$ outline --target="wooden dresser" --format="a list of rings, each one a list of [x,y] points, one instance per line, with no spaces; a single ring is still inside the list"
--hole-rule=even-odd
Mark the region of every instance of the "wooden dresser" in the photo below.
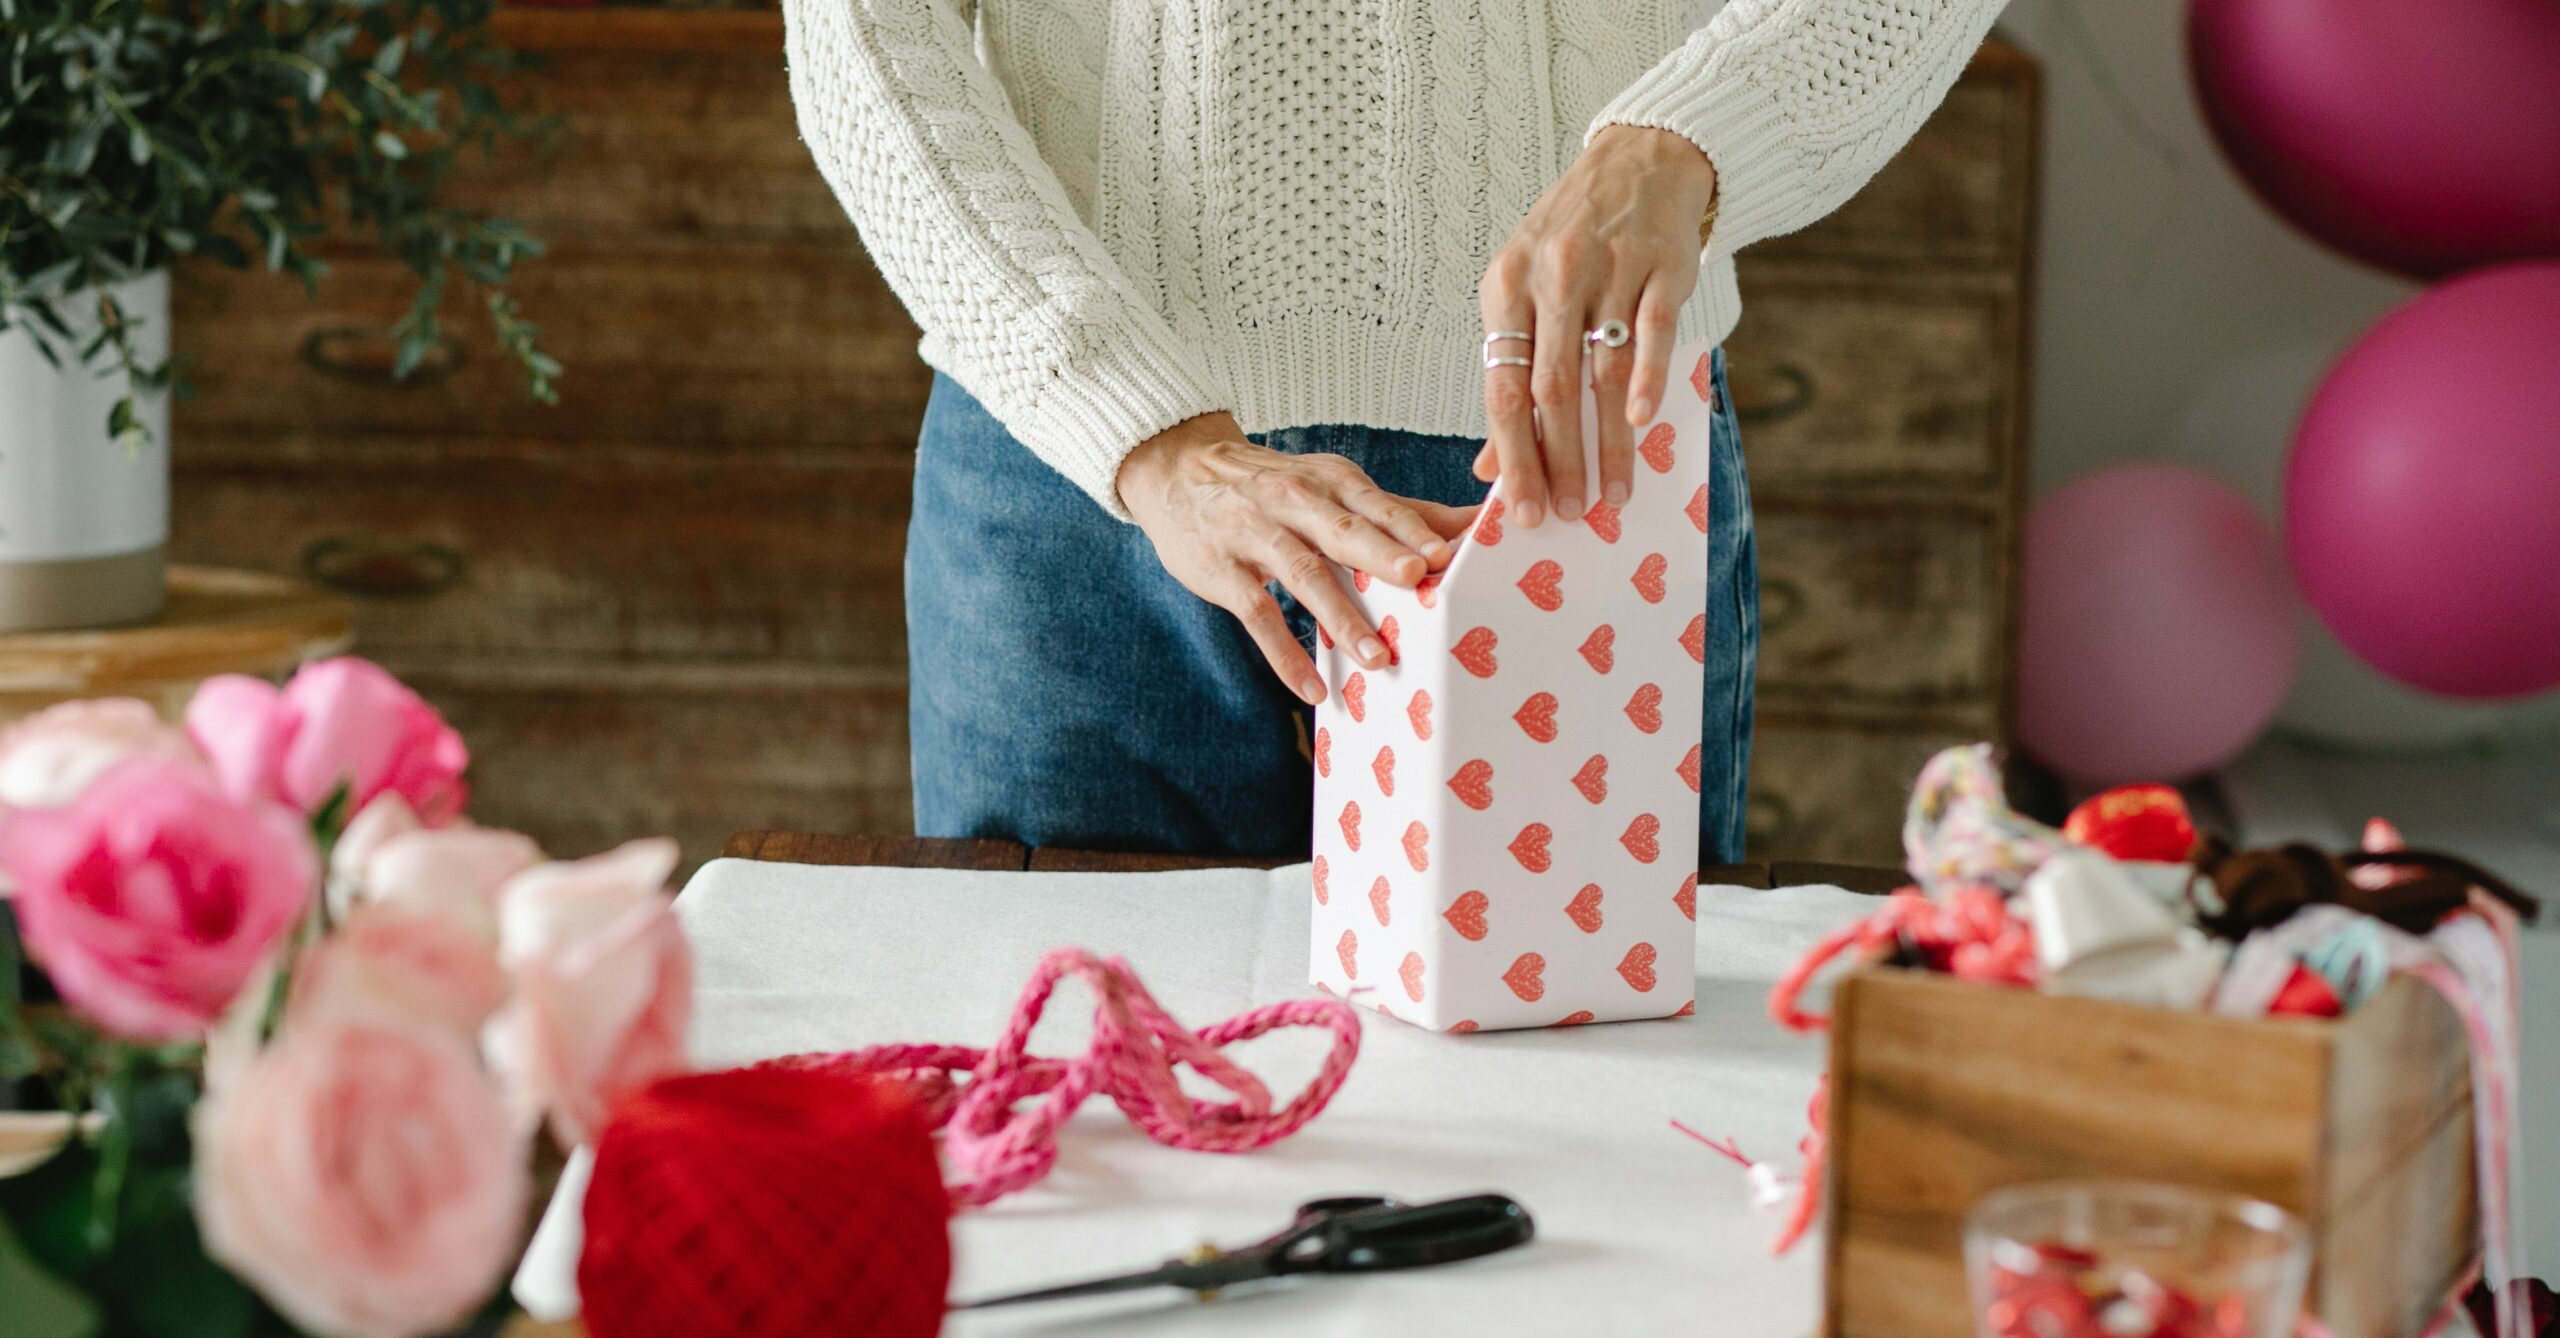
[[[358,602],[359,645],[445,707],[475,747],[479,815],[577,853],[641,832],[672,832],[700,860],[738,827],[895,831],[908,829],[901,559],[913,446],[928,381],[907,322],[797,140],[773,13],[602,9],[502,14],[502,37],[541,56],[540,90],[566,127],[548,157],[524,151],[470,176],[468,196],[523,221],[551,250],[522,269],[514,291],[567,369],[557,409],[534,406],[472,307],[454,302],[450,345],[421,376],[393,385],[384,329],[408,291],[392,263],[348,252],[312,303],[271,276],[188,266],[176,286],[176,341],[198,393],[177,410],[175,558],[301,574]],[[1732,353],[1761,516],[1767,621],[1754,830],[1764,855],[1887,858],[1903,785],[1931,747],[2001,732],[2008,697],[2034,119],[2034,73],[2022,55],[1995,45],[1886,176],[1832,221],[1745,258],[1746,322]]]

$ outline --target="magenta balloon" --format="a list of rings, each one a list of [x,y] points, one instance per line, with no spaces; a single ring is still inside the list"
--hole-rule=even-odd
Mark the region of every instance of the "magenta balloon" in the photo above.
[[[2317,239],[2375,265],[2424,278],[2501,260],[2560,256],[2560,0],[2191,0],[2187,36],[2190,66],[2205,115],[2233,166],[2271,208]]]
[[[2497,267],[2447,281],[2391,312],[2355,343],[2318,388],[2297,430],[2286,483],[2287,548],[2304,595],[2341,642],[2378,671],[2413,686],[2459,697],[2506,697],[2560,685],[2560,262]]]
[[[2096,784],[2185,779],[2227,762],[2266,728],[2291,686],[2299,648],[2296,606],[2277,541],[2243,496],[2214,478],[2182,465],[2143,463],[2113,467],[2071,483],[2039,502],[2028,517],[2023,572],[2019,734],[2028,752],[2066,776]]]

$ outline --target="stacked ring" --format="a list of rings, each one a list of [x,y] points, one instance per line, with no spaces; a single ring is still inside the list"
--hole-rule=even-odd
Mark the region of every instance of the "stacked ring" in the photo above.
[[[1616,348],[1625,346],[1629,341],[1632,332],[1623,320],[1609,319],[1585,334],[1586,344]]]
[[[1501,342],[1532,342],[1531,334],[1523,331],[1494,331],[1486,334],[1482,342],[1484,353],[1483,366],[1488,370],[1498,367],[1509,366],[1528,367],[1533,365],[1532,360],[1526,357],[1512,356],[1495,356],[1492,351],[1494,344]]]

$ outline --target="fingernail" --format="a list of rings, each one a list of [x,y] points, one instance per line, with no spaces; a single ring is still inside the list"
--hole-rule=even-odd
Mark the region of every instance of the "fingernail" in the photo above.
[[[1535,529],[1543,518],[1543,510],[1536,501],[1523,501],[1513,508],[1513,513],[1519,525],[1523,528]]]
[[[1640,425],[1650,420],[1654,415],[1656,406],[1649,397],[1635,397],[1628,402],[1628,414],[1632,425]]]
[[[1420,550],[1427,562],[1436,562],[1449,551],[1446,543],[1438,541],[1426,542]]]
[[[1606,485],[1604,490],[1605,504],[1613,508],[1623,506],[1628,496],[1628,486],[1623,482],[1613,481]]]
[[[1311,705],[1319,704],[1325,699],[1326,689],[1321,680],[1313,678],[1303,679],[1298,689],[1300,697]]]
[[[1427,568],[1427,560],[1418,556],[1408,556],[1396,560],[1394,564],[1404,581],[1417,580]]]
[[[1363,638],[1358,645],[1358,653],[1362,660],[1373,665],[1379,662],[1385,652],[1385,646],[1381,640],[1373,636]]]
[[[1568,520],[1578,517],[1583,512],[1583,502],[1578,496],[1567,494],[1558,499],[1556,513],[1560,518]]]

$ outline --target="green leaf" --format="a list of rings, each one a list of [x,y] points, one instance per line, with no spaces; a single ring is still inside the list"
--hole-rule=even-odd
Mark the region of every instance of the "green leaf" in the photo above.
[[[408,147],[399,137],[388,130],[376,132],[372,142],[377,151],[387,158],[395,160],[405,159],[408,155]]]
[[[146,128],[136,125],[130,129],[127,142],[128,152],[135,166],[147,165],[152,159],[153,141]]]
[[[7,1314],[11,1338],[90,1338],[101,1330],[103,1321],[97,1304],[70,1284],[43,1267],[20,1246],[5,1217],[0,1217],[0,1311]]]

